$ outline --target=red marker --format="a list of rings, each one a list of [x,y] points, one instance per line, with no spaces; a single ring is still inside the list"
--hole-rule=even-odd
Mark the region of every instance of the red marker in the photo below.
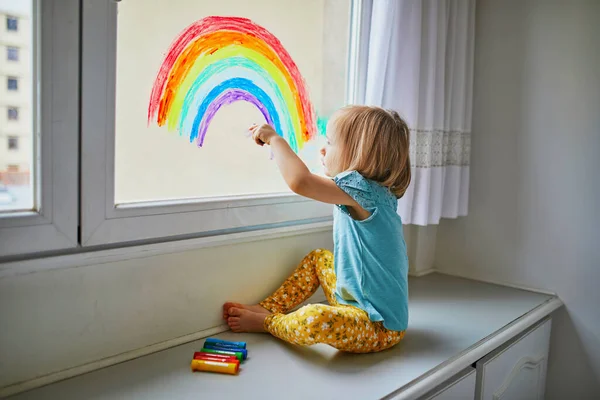
[[[201,359],[213,361],[230,362],[235,362],[239,363],[239,361],[237,357],[233,356],[218,354],[201,352],[195,352],[194,355],[193,359],[197,359],[197,360]]]

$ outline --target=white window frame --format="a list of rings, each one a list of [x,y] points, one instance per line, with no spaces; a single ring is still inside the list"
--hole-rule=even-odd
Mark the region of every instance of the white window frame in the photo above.
[[[177,201],[151,202],[114,206],[115,146],[115,93],[116,71],[117,5],[115,1],[83,0],[82,21],[82,77],[81,120],[82,133],[81,198],[81,245],[88,246],[143,241],[168,237],[172,238],[219,234],[297,224],[312,223],[331,220],[332,206],[303,198],[294,194],[231,197]]]
[[[33,32],[35,45],[32,53],[35,70],[33,85],[34,91],[32,106],[35,123],[33,131],[34,161],[31,169],[34,183],[34,200],[38,210],[29,212],[0,213],[0,258],[18,255],[72,248],[78,246],[78,218],[79,108],[79,0],[37,0],[32,13]]]

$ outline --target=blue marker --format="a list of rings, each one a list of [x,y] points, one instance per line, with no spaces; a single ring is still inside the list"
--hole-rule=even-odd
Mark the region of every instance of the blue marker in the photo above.
[[[246,342],[235,342],[223,340],[215,338],[206,338],[205,343],[207,345],[209,344],[222,347],[225,347],[229,349],[246,349]]]

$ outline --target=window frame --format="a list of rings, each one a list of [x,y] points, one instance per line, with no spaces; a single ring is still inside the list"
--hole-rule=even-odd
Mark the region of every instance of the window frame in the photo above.
[[[33,177],[34,202],[37,206],[37,211],[0,212],[0,260],[20,255],[72,248],[78,245],[79,114],[79,0],[36,0],[32,9],[33,49],[32,53],[34,69],[32,112],[35,121],[33,125],[34,161],[31,170]]]
[[[149,202],[114,206],[115,154],[115,100],[117,33],[117,2],[82,0],[82,56],[81,141],[82,153],[81,176],[81,242],[83,246],[112,244],[153,240],[167,237],[172,239],[199,236],[207,236],[244,231],[251,231],[278,226],[305,224],[332,220],[332,206],[303,198],[292,193],[255,196],[241,196],[205,199]],[[351,17],[349,35],[354,34]],[[357,8],[353,5],[361,0],[353,0],[352,13]]]

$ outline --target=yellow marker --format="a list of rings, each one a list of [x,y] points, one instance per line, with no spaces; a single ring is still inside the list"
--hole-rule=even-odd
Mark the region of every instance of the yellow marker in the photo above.
[[[239,363],[234,363],[204,360],[195,359],[191,361],[191,368],[193,372],[199,371],[214,372],[228,374],[236,375],[239,370]]]

